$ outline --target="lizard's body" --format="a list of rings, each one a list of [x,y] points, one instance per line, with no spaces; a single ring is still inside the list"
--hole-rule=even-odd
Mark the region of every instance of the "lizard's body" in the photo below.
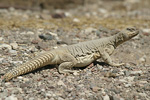
[[[83,67],[88,65],[94,61],[100,58],[101,58],[107,63],[110,65],[115,66],[119,66],[123,65],[123,63],[119,64],[113,63],[110,57],[116,47],[120,44],[130,39],[138,34],[139,32],[137,29],[133,28],[127,28],[117,34],[110,37],[108,37],[100,39],[84,42],[83,42],[60,48],[50,51],[47,52],[38,57],[37,57],[26,63],[9,71],[9,72],[4,75],[4,81],[7,81],[19,75],[24,74],[28,72],[32,71],[38,68],[42,67],[46,65],[57,64],[59,64],[58,71],[61,73],[71,73],[75,72],[70,68],[77,67]]]

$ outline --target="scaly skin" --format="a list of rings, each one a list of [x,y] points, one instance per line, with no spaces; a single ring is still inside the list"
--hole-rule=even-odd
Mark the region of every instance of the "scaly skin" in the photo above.
[[[118,64],[113,62],[110,56],[116,48],[119,45],[137,35],[139,32],[136,28],[132,27],[128,28],[126,28],[118,33],[118,34],[105,38],[95,40],[84,42],[77,44],[72,45],[61,48],[60,48],[53,50],[41,55],[42,56],[37,57],[26,63],[22,65],[11,70],[4,75],[3,80],[4,81],[8,81],[13,78],[18,76],[32,71],[41,67],[43,67],[46,65],[55,64],[59,64],[59,65],[58,69],[59,73],[63,73],[63,74],[67,73],[71,73],[75,72],[70,68],[77,67],[83,67],[88,65],[94,61],[100,58],[101,58],[105,61],[104,62],[112,66],[119,66],[124,65],[124,63]]]
[[[48,62],[50,62],[52,58],[54,58],[52,54],[50,53],[46,53],[48,54],[45,54],[28,62],[22,65],[11,70],[4,75],[4,77],[3,81],[7,81],[13,78],[14,77],[27,73],[39,68],[48,64],[50,63]]]

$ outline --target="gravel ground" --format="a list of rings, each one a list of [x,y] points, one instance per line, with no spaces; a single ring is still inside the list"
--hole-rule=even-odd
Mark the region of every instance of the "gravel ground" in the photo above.
[[[109,1],[110,5],[106,4],[109,2],[99,2],[99,3],[90,5],[88,4],[82,7],[78,7],[75,9],[70,9],[62,10],[58,9],[51,11],[45,10],[39,11],[23,10],[11,8],[7,9],[0,9],[0,76],[0,100],[150,100],[150,39],[150,8],[146,6],[148,4],[138,0],[129,0],[125,1]],[[111,57],[116,62],[123,62],[127,65],[118,68],[107,65],[106,66],[100,58],[99,62],[95,62],[90,65],[86,67],[81,69],[76,70],[80,70],[79,74],[73,73],[75,74],[65,75],[59,74],[57,70],[57,65],[51,66],[46,66],[42,68],[18,77],[13,79],[10,81],[5,83],[1,82],[2,81],[2,77],[6,72],[14,67],[18,66],[35,56],[42,52],[51,50],[56,48],[60,46],[65,46],[76,43],[100,38],[110,36],[114,34],[119,31],[126,26],[135,26],[140,29],[140,34],[134,38],[127,42],[117,48]],[[140,6],[143,5],[143,8]]]

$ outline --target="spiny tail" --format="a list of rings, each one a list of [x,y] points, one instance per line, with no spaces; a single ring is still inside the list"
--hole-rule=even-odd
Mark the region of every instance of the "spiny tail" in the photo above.
[[[13,78],[18,76],[32,71],[39,68],[49,64],[52,60],[53,60],[54,56],[50,51],[49,53],[45,53],[45,54],[37,58],[35,58],[30,61],[26,63],[11,70],[4,75],[3,80],[4,81],[8,81]]]

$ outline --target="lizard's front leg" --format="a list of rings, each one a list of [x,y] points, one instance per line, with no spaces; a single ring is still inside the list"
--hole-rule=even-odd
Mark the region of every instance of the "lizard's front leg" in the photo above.
[[[73,73],[76,71],[72,70],[71,69],[77,64],[77,60],[75,59],[76,58],[69,54],[62,54],[60,57],[60,58],[62,61],[63,62],[59,65],[58,69],[59,73],[63,73],[64,74],[69,73]]]
[[[102,54],[101,52],[102,59],[108,64],[112,66],[114,66],[118,67],[124,65],[124,63],[119,63],[121,64],[114,63],[109,55],[105,50]]]

